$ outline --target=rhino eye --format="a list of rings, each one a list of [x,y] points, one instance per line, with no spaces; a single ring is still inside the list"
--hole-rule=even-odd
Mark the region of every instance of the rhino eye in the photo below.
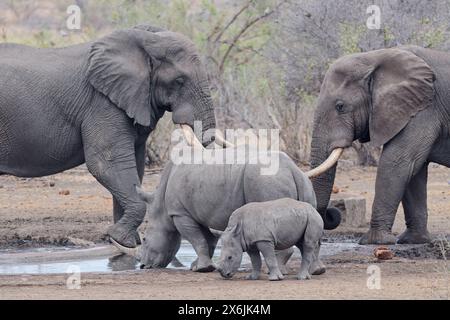
[[[231,260],[232,258],[232,256],[228,256],[228,260]]]

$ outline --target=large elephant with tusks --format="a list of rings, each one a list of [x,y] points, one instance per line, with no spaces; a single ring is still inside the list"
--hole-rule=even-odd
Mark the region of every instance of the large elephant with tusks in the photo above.
[[[313,179],[319,210],[326,221],[329,217],[328,205],[336,171],[336,163],[344,148],[350,147],[353,141],[358,139],[362,142],[370,141],[376,146],[384,146],[377,173],[375,193],[370,229],[360,240],[360,244],[389,244],[396,243],[397,239],[391,232],[397,210],[401,201],[404,209],[407,230],[397,238],[399,243],[423,243],[431,240],[427,227],[427,175],[429,162],[433,162],[450,167],[450,53],[412,46],[407,46],[355,54],[338,59],[327,72],[321,88],[314,123],[311,153],[312,167],[325,166],[329,171]]]
[[[180,34],[149,26],[139,26],[132,29],[116,31],[96,41],[58,49],[39,49],[17,44],[0,44],[0,173],[23,177],[34,177],[50,175],[75,167],[85,162],[89,171],[113,196],[114,225],[107,230],[110,237],[126,247],[135,247],[139,239],[136,230],[143,220],[146,210],[146,203],[137,195],[136,186],[140,185],[144,173],[145,143],[149,134],[166,111],[172,112],[173,122],[182,126],[190,142],[206,144],[210,141],[197,141],[192,129],[194,121],[202,121],[203,131],[215,128],[215,116],[206,74],[194,45],[190,40]]]

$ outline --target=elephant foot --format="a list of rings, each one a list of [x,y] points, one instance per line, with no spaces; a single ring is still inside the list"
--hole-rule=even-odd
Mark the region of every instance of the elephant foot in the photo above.
[[[211,260],[204,262],[199,262],[199,261],[198,257],[194,262],[192,262],[190,269],[194,272],[199,272],[203,273],[210,272],[214,271],[216,269],[214,265]]]
[[[123,224],[119,223],[117,223],[108,228],[107,233],[110,237],[121,245],[125,247],[131,248],[135,248],[137,246],[137,242],[136,239],[140,237],[139,236],[136,230],[128,228],[128,227]]]
[[[309,269],[310,274],[315,275],[320,275],[325,273],[326,272],[326,268],[324,264],[318,259],[312,263]]]
[[[371,229],[364,235],[363,235],[359,241],[360,246],[361,245],[374,244],[383,244],[387,245],[392,244],[396,244],[397,240],[397,238],[390,232],[381,230]]]
[[[398,241],[399,244],[422,244],[431,242],[431,237],[429,233],[426,229],[422,231],[417,231],[409,229],[407,229],[399,236]]]

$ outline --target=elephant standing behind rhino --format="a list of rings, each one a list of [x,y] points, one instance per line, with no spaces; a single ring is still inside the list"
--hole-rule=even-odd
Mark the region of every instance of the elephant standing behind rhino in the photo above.
[[[159,186],[153,193],[140,193],[148,205],[148,224],[142,244],[139,250],[129,250],[122,248],[125,253],[137,253],[143,268],[165,267],[171,262],[179,248],[182,237],[190,242],[196,251],[198,258],[190,267],[195,271],[212,271],[214,266],[211,260],[218,238],[210,229],[223,231],[227,226],[229,218],[235,210],[250,202],[260,202],[288,198],[306,202],[315,208],[316,200],[312,185],[307,175],[302,172],[288,156],[283,153],[274,152],[271,157],[276,156],[279,160],[279,169],[274,175],[261,175],[261,166],[258,162],[249,160],[243,164],[177,164],[170,163],[164,168]],[[228,158],[227,153],[235,153],[235,149],[224,149],[215,151],[222,154],[222,159]],[[325,272],[324,267],[318,259],[312,272]],[[328,229],[336,225],[327,225]]]
[[[355,139],[364,142],[371,141],[374,145],[383,147],[377,173],[375,196],[369,232],[359,240],[361,244],[371,243],[390,244],[397,241],[391,230],[399,204],[403,204],[407,229],[398,239],[399,243],[424,243],[430,240],[427,228],[427,179],[428,163],[433,162],[450,167],[450,54],[444,52],[412,46],[407,46],[350,55],[339,59],[332,65],[326,74],[321,88],[315,117],[311,149],[311,163],[314,168],[330,157],[327,162],[336,163],[343,149],[350,146]],[[328,172],[312,180],[317,198],[319,212],[325,217],[335,176],[336,165]]]
[[[147,206],[138,196],[135,186],[140,185],[144,172],[146,139],[164,113],[170,110],[174,123],[182,125],[190,141],[196,142],[192,128],[195,121],[201,121],[204,131],[215,128],[215,118],[206,73],[192,42],[180,34],[149,26],[139,26],[132,29],[117,31],[96,41],[58,49],[39,49],[17,44],[0,44],[0,174],[9,174],[22,177],[36,177],[54,174],[72,168],[85,162],[89,171],[113,195],[114,225],[107,230],[110,236],[124,246],[135,247],[139,238],[136,230],[143,220]]]

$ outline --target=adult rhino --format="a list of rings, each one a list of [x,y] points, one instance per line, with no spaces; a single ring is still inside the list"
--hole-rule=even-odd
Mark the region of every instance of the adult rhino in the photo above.
[[[250,202],[262,202],[285,198],[289,198],[306,202],[316,208],[316,199],[312,184],[307,174],[303,173],[287,155],[281,152],[268,151],[262,156],[278,161],[278,170],[272,175],[261,175],[262,164],[249,156],[246,162],[242,164],[180,164],[176,165],[171,162],[163,170],[160,183],[157,189],[152,193],[139,192],[142,198],[148,205],[147,213],[148,223],[142,246],[137,249],[132,250],[122,247],[122,251],[128,254],[137,255],[143,268],[155,268],[166,267],[175,256],[180,246],[181,238],[188,240],[193,246],[199,258],[191,266],[192,270],[202,272],[215,270],[211,260],[218,238],[217,233],[213,233],[210,229],[221,231],[225,230],[230,216],[235,210]],[[222,159],[232,159],[226,154],[236,153],[236,149],[232,148],[215,150],[221,154]],[[319,263],[316,268],[321,273],[325,271],[323,264]],[[289,256],[280,255],[280,259],[288,260]],[[261,158],[261,153],[256,156]]]

